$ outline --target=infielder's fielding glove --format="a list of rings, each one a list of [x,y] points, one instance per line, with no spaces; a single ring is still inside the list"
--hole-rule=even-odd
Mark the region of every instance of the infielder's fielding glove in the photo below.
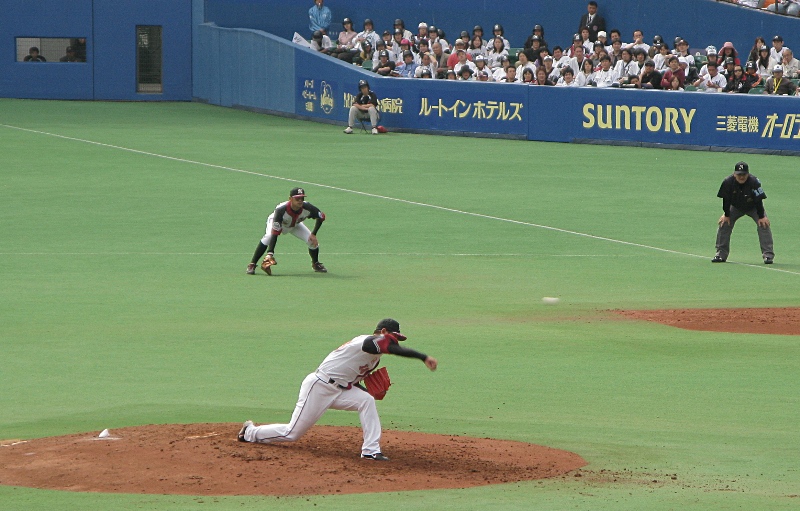
[[[382,367],[367,375],[363,380],[369,394],[373,396],[377,400],[382,400],[385,396],[391,384],[386,367]]]
[[[278,265],[274,257],[274,256],[268,254],[263,260],[261,264],[261,269],[269,275],[271,275],[271,266]]]

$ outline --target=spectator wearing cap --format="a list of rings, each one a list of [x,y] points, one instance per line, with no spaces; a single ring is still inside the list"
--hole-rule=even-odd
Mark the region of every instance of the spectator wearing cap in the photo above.
[[[758,69],[758,73],[765,79],[772,77],[772,71],[777,63],[770,55],[770,49],[765,46],[763,46],[759,49],[758,58],[756,62]]]
[[[598,14],[598,5],[596,1],[593,0],[588,2],[587,9],[587,13],[581,16],[579,24],[579,28],[587,27],[590,32],[590,37],[592,41],[596,40],[598,31],[606,31],[606,26],[604,18]]]
[[[674,54],[679,57],[684,57],[691,56],[689,53],[689,44],[686,40],[678,37],[675,46]]]
[[[405,58],[405,52],[409,51],[414,55],[412,48],[412,43],[407,39],[402,39],[400,43],[400,47],[401,51],[399,56],[399,60],[395,60],[396,66],[401,65]]]
[[[437,78],[445,78],[445,74],[448,69],[447,63],[449,55],[443,51],[442,44],[438,41],[434,41],[431,46],[432,50],[432,60],[435,62],[437,71],[434,75]]]
[[[418,25],[418,32],[414,36],[412,40],[416,43],[420,40],[424,38],[425,39],[429,39],[429,32],[427,23],[421,21]]]
[[[784,74],[787,78],[794,79],[800,77],[800,61],[793,57],[793,52],[788,47],[784,47],[782,55],[782,61],[780,64],[782,65]]]
[[[435,26],[431,25],[428,32],[428,40],[430,44],[432,50],[434,43],[439,42],[442,47],[443,52],[448,52],[450,47],[445,45],[447,44],[442,44],[442,41],[439,37],[438,32]]]
[[[448,69],[446,72],[446,74],[445,79],[450,80],[457,80],[458,78],[454,70]]]
[[[772,40],[772,47],[770,51],[770,55],[776,62],[781,63],[783,55],[784,48],[784,41],[781,35],[775,35]]]
[[[745,75],[743,68],[739,65],[734,65],[734,69],[732,75],[727,77],[727,84],[725,90],[728,93],[740,93],[747,94],[751,88]]]
[[[644,89],[662,89],[662,75],[655,67],[655,63],[653,59],[647,59],[644,64],[644,67],[639,76],[639,86]]]
[[[459,81],[475,81],[476,79],[474,75],[475,73],[473,69],[466,65],[464,65],[456,68],[456,73]]]
[[[431,51],[430,43],[428,39],[422,39],[418,43],[415,54],[415,60],[419,64],[421,64],[422,55]],[[416,49],[412,46],[412,52]]]
[[[401,44],[404,39],[402,29],[395,29],[391,41],[391,46],[387,45],[387,49],[390,53],[390,59],[395,62],[400,62],[402,59],[402,55],[403,49],[401,48]]]
[[[430,69],[422,66],[421,66],[417,69],[422,71],[421,72],[417,78],[426,79],[433,79],[436,75],[432,73]]]
[[[498,82],[502,81],[507,76],[507,72],[509,68],[513,68],[516,73],[516,69],[512,66],[509,58],[504,54],[500,59],[500,66],[496,68],[493,72],[493,77],[494,81]]]
[[[315,0],[313,6],[308,10],[309,20],[309,29],[312,33],[316,31],[321,31],[325,33],[330,25],[332,20],[332,14],[330,9],[326,6],[324,6],[324,0]]]
[[[562,69],[562,75],[556,83],[555,86],[566,87],[580,87],[579,83],[575,79],[575,75],[572,68],[569,66],[564,66]]]
[[[456,54],[457,60],[453,67],[453,68],[460,79],[463,67],[469,67],[474,74],[476,68],[475,64],[469,59],[470,55],[464,50],[459,50]]]
[[[77,58],[75,50],[72,46],[68,46],[65,51],[66,55],[62,56],[59,60],[61,62],[80,62]]]
[[[600,59],[600,69],[594,73],[593,80],[595,86],[599,88],[606,88],[614,86],[619,86],[619,76],[611,66],[611,58],[605,53]]]
[[[603,46],[607,53],[611,53],[610,52],[612,48],[607,36],[607,33],[604,31],[599,31],[595,42],[600,42]]]
[[[373,50],[376,47],[378,42],[381,38],[374,30],[374,25],[372,19],[366,18],[363,23],[363,30],[357,34],[355,40],[358,45],[364,42],[368,42]]]
[[[715,63],[719,63],[718,54],[717,50],[715,46],[709,45],[705,50],[706,57],[708,62],[714,61]],[[700,68],[699,72],[699,76],[707,75],[707,63]]]
[[[389,52],[386,50],[382,50],[378,56],[379,58],[378,63],[373,66],[373,72],[374,72],[383,76],[390,76],[395,69],[396,65],[390,58]]]
[[[599,68],[600,64],[600,60],[603,55],[607,55],[604,45],[601,42],[597,41],[593,43],[593,50],[589,57],[593,62],[595,68]]]
[[[767,79],[764,92],[767,94],[776,95],[787,95],[792,96],[796,94],[797,89],[797,85],[789,79],[784,76],[782,65],[775,65],[772,71],[773,75]]]
[[[468,49],[470,45],[470,37],[469,32],[465,31],[461,31],[459,37],[465,44],[465,49]]]
[[[554,59],[551,55],[547,55],[543,57],[543,65],[538,69],[544,69],[547,74],[548,80],[553,84],[555,84],[561,76],[560,72],[561,71],[554,66]]]
[[[377,59],[378,52],[376,52],[370,43],[366,41],[359,44],[360,49],[358,53],[353,59],[353,63],[361,65],[367,62],[371,63],[370,64],[368,70],[373,69]]]
[[[735,70],[737,65],[732,57],[726,57],[721,73],[727,80],[731,80],[734,76]],[[742,66],[737,66],[740,68]]]
[[[533,42],[535,36],[538,42],[541,47],[549,47],[544,37],[544,29],[542,25],[536,24],[533,28],[531,33],[526,40],[523,46],[525,48],[533,48]]]
[[[455,51],[448,57],[447,62],[447,69],[455,69],[455,65],[460,61],[459,53],[463,53],[465,59],[469,60],[471,62],[472,58],[473,57],[466,52],[466,44],[460,39],[455,40]]]
[[[662,79],[662,89],[678,90],[673,83],[676,79],[678,83],[678,88],[683,89],[685,82],[685,73],[681,67],[679,61],[679,57],[673,55],[668,58],[668,68],[664,73]]]
[[[46,58],[39,53],[39,48],[34,46],[29,48],[29,54],[24,57],[23,62],[46,62]]]
[[[720,50],[718,57],[718,64],[724,64],[727,58],[733,58],[736,65],[740,65],[741,63],[736,50],[732,42],[726,41]]]
[[[396,30],[399,28],[402,32],[402,37],[411,40],[414,38],[414,34],[405,27],[405,24],[403,19],[398,18],[394,20],[393,28]]]
[[[419,66],[414,60],[414,54],[409,50],[404,50],[402,63],[393,70],[392,76],[407,78],[414,78],[416,70]]]
[[[509,41],[504,37],[504,27],[500,24],[495,24],[493,27],[493,37],[499,37],[503,40],[505,49],[508,50],[510,47]]]
[[[575,52],[577,48],[581,49],[583,53],[581,54],[585,55],[585,48],[583,48],[581,35],[577,33],[573,35],[572,41],[572,45],[567,49],[566,53],[569,58],[573,58],[575,56]]]
[[[745,66],[745,74],[744,76],[749,88],[763,86],[763,78],[758,72],[757,64],[752,61],[748,61]]]
[[[662,35],[655,35],[653,39],[653,43],[648,52],[648,58],[652,58],[661,51],[661,47],[664,43]],[[656,47],[660,44],[661,46]]]
[[[478,73],[483,72],[487,73],[491,77],[487,81],[493,81],[493,77],[491,79],[492,71],[488,66],[487,58],[483,55],[478,54],[474,57],[473,61],[475,65],[476,79],[479,77]]]
[[[501,62],[501,57],[508,57],[508,53],[503,40],[501,37],[495,37],[491,42],[486,54],[488,66],[492,69],[495,70],[502,67]]]
[[[312,38],[310,45],[311,49],[320,52],[324,54],[330,54],[333,48],[333,44],[330,38],[320,30],[318,30],[313,33]]]
[[[436,28],[436,32],[438,36],[437,41],[441,42],[444,51],[448,53],[452,52],[454,48],[450,44],[447,40],[445,32],[440,28]]]
[[[376,70],[380,59],[379,60],[380,55],[383,51],[387,51],[389,53],[389,57],[392,62],[395,62],[392,51],[387,47],[383,40],[379,40],[372,54],[372,62],[373,60],[372,70]]]
[[[751,61],[755,62],[758,58],[759,51],[762,46],[766,46],[766,42],[764,38],[758,35],[755,39],[754,44],[748,56],[747,61]]]
[[[776,0],[773,4],[768,6],[767,10],[780,14],[783,14],[791,16],[798,16],[800,13],[800,1],[796,0]]]
[[[618,76],[618,80],[621,85],[629,84],[631,77],[638,76],[640,71],[637,63],[633,59],[633,51],[629,48],[625,48],[621,50],[621,58],[617,63],[615,67]]]
[[[695,62],[694,57],[690,56],[683,57],[679,57],[680,66],[684,71],[686,77],[685,84],[692,84],[699,79],[699,74],[697,68],[692,66]]]
[[[615,39],[611,44],[611,49],[608,53],[610,58],[612,62],[612,66],[616,68],[617,63],[622,60],[622,46],[623,44],[621,40]]]
[[[699,90],[707,92],[720,92],[724,90],[727,84],[727,81],[723,75],[719,72],[717,63],[714,61],[709,61],[707,64],[707,74],[701,76],[694,82],[694,86]]]

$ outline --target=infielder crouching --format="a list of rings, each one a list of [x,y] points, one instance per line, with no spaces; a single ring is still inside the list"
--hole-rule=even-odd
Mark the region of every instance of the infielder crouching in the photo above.
[[[390,354],[419,359],[432,371],[436,370],[438,363],[436,359],[414,350],[400,346],[398,342],[407,339],[400,332],[400,324],[395,320],[387,318],[379,322],[372,335],[360,335],[331,352],[323,361],[316,371],[308,375],[302,383],[296,407],[289,423],[256,426],[249,420],[244,423],[238,435],[238,440],[242,442],[270,443],[295,441],[304,435],[328,409],[358,411],[363,433],[361,458],[380,461],[389,461],[388,457],[383,455],[380,448],[381,426],[374,398],[359,383],[377,367],[383,354]]]
[[[273,212],[268,218],[266,224],[266,231],[258,245],[251,261],[247,266],[246,273],[250,275],[254,275],[258,260],[267,252],[261,267],[268,275],[272,275],[272,266],[277,265],[274,255],[275,246],[279,235],[283,233],[290,233],[303,241],[308,245],[312,263],[312,269],[317,272],[326,273],[328,269],[318,260],[319,252],[319,246],[316,235],[325,219],[325,215],[317,208],[303,199],[307,196],[302,188],[296,187],[290,191],[289,201],[278,204]],[[309,218],[313,218],[317,221],[311,231],[302,222]]]

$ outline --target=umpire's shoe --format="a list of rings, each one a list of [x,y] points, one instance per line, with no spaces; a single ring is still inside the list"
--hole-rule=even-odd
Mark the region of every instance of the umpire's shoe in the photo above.
[[[713,263],[723,263],[727,261],[721,257],[722,256],[717,255],[710,261]]]
[[[361,458],[366,460],[381,461],[390,461],[390,459],[382,454],[383,453],[376,453],[374,454],[363,454],[362,453]]]
[[[237,436],[238,441],[243,442],[247,442],[244,435],[248,427],[254,426],[254,423],[250,420],[246,420],[248,421],[245,421]]]
[[[764,264],[773,264],[773,258],[769,257],[765,257],[764,260]]]
[[[255,273],[256,264],[254,263],[249,263],[246,270],[246,274],[249,275],[254,275]]]
[[[323,273],[327,273],[327,270],[323,264],[319,262],[313,262],[312,265],[312,269],[316,272]]]

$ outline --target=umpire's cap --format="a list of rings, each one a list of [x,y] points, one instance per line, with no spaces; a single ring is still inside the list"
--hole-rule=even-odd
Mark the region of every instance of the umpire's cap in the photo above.
[[[747,163],[743,161],[739,161],[741,162],[736,163],[734,173],[739,174],[748,174],[749,172],[749,167]]]
[[[290,197],[294,198],[305,197],[306,195],[304,189],[299,187],[294,187],[290,192]]]
[[[376,332],[381,330],[384,328],[390,332],[400,333],[400,327],[399,322],[393,319],[389,318],[385,318],[380,321],[377,325],[375,329]]]
[[[367,80],[360,80],[358,84],[359,89],[363,88],[361,87],[365,87],[369,88],[369,84]]]

